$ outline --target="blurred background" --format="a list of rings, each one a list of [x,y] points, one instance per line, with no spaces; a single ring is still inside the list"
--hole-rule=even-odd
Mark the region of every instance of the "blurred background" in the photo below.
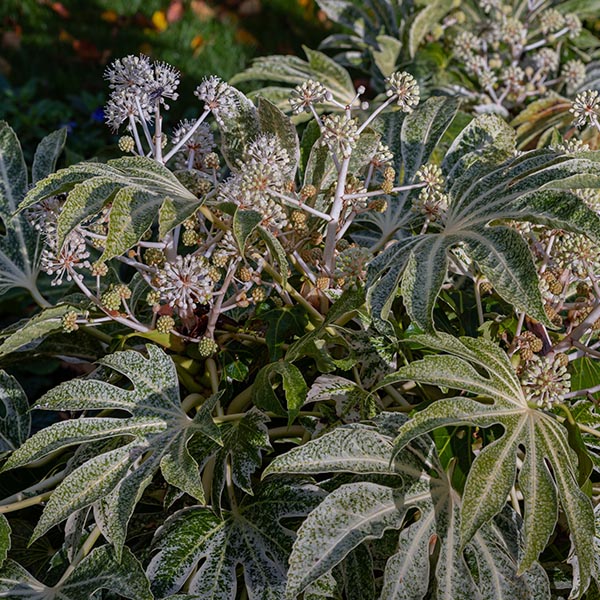
[[[108,90],[103,74],[106,65],[116,58],[129,54],[143,53],[174,65],[183,73],[179,100],[172,104],[169,124],[174,125],[180,117],[196,115],[199,106],[192,92],[203,76],[213,74],[228,79],[246,67],[252,58],[262,55],[300,53],[302,44],[315,48],[331,27],[313,0],[62,0],[1,0],[0,5],[0,119],[8,121],[20,138],[28,162],[38,141],[53,130],[65,126],[69,129],[69,162],[96,154],[99,148],[113,144],[116,140],[103,122],[103,108]]]

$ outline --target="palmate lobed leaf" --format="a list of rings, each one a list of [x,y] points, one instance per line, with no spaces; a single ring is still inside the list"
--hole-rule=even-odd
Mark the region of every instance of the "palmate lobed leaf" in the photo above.
[[[159,234],[161,238],[195,212],[202,202],[181,184],[166,167],[149,158],[137,156],[114,159],[105,164],[97,163],[80,163],[61,170],[37,183],[27,194],[19,206],[19,211],[29,208],[44,199],[59,193],[69,193],[59,216],[57,226],[59,247],[63,244],[67,235],[82,222],[94,216],[110,202],[111,206],[106,244],[101,260],[107,260],[121,254],[136,244],[150,227],[158,214]]]
[[[219,396],[213,396],[204,403],[192,420],[181,409],[178,379],[173,361],[157,346],[147,346],[148,358],[135,351],[118,352],[101,359],[99,364],[124,376],[132,383],[132,389],[125,389],[102,380],[88,379],[71,380],[56,387],[41,398],[36,408],[48,410],[123,410],[131,414],[130,418],[84,417],[60,422],[42,430],[30,438],[11,455],[3,469],[11,469],[24,465],[59,449],[104,439],[126,439],[128,443],[87,457],[63,480],[50,497],[34,533],[34,540],[75,511],[95,503],[95,511],[104,537],[115,545],[118,557],[124,543],[127,524],[142,493],[156,472],[160,469],[166,481],[204,502],[198,463],[190,456],[186,446],[193,436],[205,437],[218,449],[221,435],[210,415]],[[146,454],[146,459],[140,464],[137,459]]]
[[[27,192],[28,182],[27,170],[18,138],[6,122],[0,120],[0,217],[6,231],[0,238],[0,294],[14,288],[24,288],[37,295],[36,281],[39,273],[39,238],[38,234],[24,216],[14,214]],[[35,154],[33,169],[33,178],[43,176],[53,169],[64,147],[65,131],[61,130],[48,135],[40,142]]]
[[[364,541],[381,537],[386,530],[399,530],[397,551],[387,560],[380,600],[422,600],[429,592],[431,548],[437,542],[439,551],[434,573],[435,581],[433,598],[452,600],[549,599],[548,581],[542,569],[535,563],[529,573],[519,576],[517,572],[518,536],[520,525],[514,513],[496,523],[483,525],[463,550],[459,536],[461,499],[451,486],[436,455],[432,441],[417,440],[401,452],[391,461],[394,431],[407,419],[396,414],[384,413],[375,418],[376,427],[363,424],[342,427],[276,458],[264,474],[283,473],[293,474],[350,472],[366,479],[342,485],[333,491],[307,518],[301,526],[290,559],[287,598],[291,600],[316,580],[328,573]],[[370,474],[387,472],[388,482],[383,484],[368,480]],[[416,510],[420,514],[417,520],[406,518]],[[476,569],[471,569],[467,557],[476,562]],[[389,476],[398,480],[395,486]]]
[[[549,325],[538,287],[538,281],[530,251],[525,243],[514,230],[500,223],[510,220],[528,221],[583,234],[596,241],[600,241],[600,216],[587,208],[571,189],[600,186],[600,165],[598,153],[586,152],[567,154],[549,149],[526,152],[514,157],[515,140],[514,131],[498,117],[484,115],[471,122],[453,142],[442,165],[446,177],[449,205],[441,230],[401,239],[374,259],[369,266],[367,299],[375,319],[387,319],[399,285],[406,308],[413,321],[423,330],[434,331],[432,312],[447,270],[450,251],[458,247],[475,263],[502,297],[520,310]],[[415,172],[422,161],[414,158],[419,148],[418,142],[410,153],[403,157],[404,165],[410,157],[409,175]]]
[[[579,597],[589,586],[593,568],[592,557],[593,512],[590,500],[579,488],[575,466],[577,461],[568,441],[567,432],[554,415],[529,406],[508,358],[501,349],[485,339],[455,338],[442,333],[435,335],[418,335],[410,339],[445,354],[427,356],[402,368],[382,381],[381,386],[407,380],[469,392],[481,397],[485,401],[463,397],[438,400],[402,425],[395,443],[396,453],[418,437],[437,428],[452,425],[471,425],[486,427],[499,424],[504,428],[504,434],[484,447],[478,454],[467,477],[461,513],[461,543],[463,547],[472,540],[482,526],[502,511],[511,488],[517,480],[524,500],[523,534],[524,546],[519,562],[519,572],[527,571],[543,550],[556,524],[559,503],[568,521],[572,543],[571,560],[575,582],[571,598]],[[517,459],[520,448],[526,449],[523,465],[517,474]]]
[[[322,491],[314,485],[297,481],[279,481],[261,485],[254,498],[246,497],[234,512],[224,512],[222,518],[215,515],[209,508],[196,506],[186,508],[172,515],[156,533],[154,547],[158,551],[148,566],[147,573],[152,583],[152,590],[157,599],[165,598],[179,590],[191,574],[189,592],[205,600],[235,600],[237,587],[236,566],[242,566],[245,584],[249,600],[284,600],[287,560],[294,534],[281,523],[282,519],[306,515],[323,496]],[[197,572],[191,575],[198,564]]]
[[[60,584],[52,586],[40,582],[16,562],[9,560],[0,571],[0,597],[9,598],[13,600],[23,599],[34,600],[81,600],[94,597],[96,592],[103,589],[111,591],[131,600],[153,600],[149,583],[139,562],[128,548],[124,548],[122,555],[119,559],[108,545],[95,549],[77,565],[71,574]]]

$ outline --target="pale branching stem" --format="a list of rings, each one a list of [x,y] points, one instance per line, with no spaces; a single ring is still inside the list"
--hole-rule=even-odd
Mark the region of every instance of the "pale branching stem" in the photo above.
[[[162,150],[162,118],[160,110],[160,98],[156,100],[155,107],[155,124],[154,149],[155,159],[159,162],[163,163]]]
[[[382,190],[374,190],[374,191],[352,194],[344,194],[343,197],[344,200],[357,199],[361,199],[370,197],[386,195]],[[425,187],[428,184],[424,183],[416,183],[392,188],[391,193],[396,193]]]
[[[164,242],[155,242],[143,241],[139,241],[138,244],[140,247],[147,248],[151,248],[164,249],[166,245]]]
[[[383,103],[374,111],[369,116],[362,125],[358,128],[357,133],[359,135],[373,122],[376,117],[398,98],[394,95],[390,97]]]
[[[325,246],[323,260],[327,273],[333,277],[335,262],[335,254],[336,238],[340,215],[343,207],[343,195],[350,162],[350,156],[343,160],[338,176],[336,190],[334,199],[330,214],[332,220],[327,224]]]
[[[600,391],[600,385],[596,385],[591,387],[583,389],[570,392],[564,395],[564,398],[567,399],[578,397],[582,397],[593,394]]]
[[[187,396],[183,399],[181,406],[182,411],[186,413],[190,411],[191,409],[199,406],[203,404],[206,399],[204,396],[198,393],[192,393]]]
[[[300,255],[297,251],[294,251],[292,255],[292,262],[301,272],[304,275],[314,284],[316,281],[316,276]]]
[[[42,308],[47,308],[52,306],[43,296],[40,292],[37,286],[33,285],[31,288],[27,288],[34,301]]]
[[[103,312],[111,318],[111,320],[115,321],[137,331],[145,333],[150,332],[149,328],[143,325],[136,320],[131,320],[123,317],[111,315],[98,299],[92,293],[78,276],[74,273],[73,281],[74,281],[87,298]]]
[[[237,259],[230,263],[229,267],[222,286],[218,294],[217,294],[209,315],[205,336],[212,339],[214,335],[214,332],[224,299],[225,294],[233,279],[237,266],[241,259]]]
[[[140,103],[139,99],[136,95],[135,100],[143,130],[148,144],[149,145],[151,154],[154,152],[154,146],[151,133],[150,132],[144,116]]]
[[[165,155],[164,159],[164,163],[168,162],[187,142],[191,138],[208,115],[210,111],[206,109],[190,129],[180,141]]]
[[[544,255],[542,264],[539,270],[540,275],[546,271],[546,270],[550,260],[552,250],[556,236],[555,234],[552,234],[549,239]]]
[[[116,256],[117,260],[134,268],[139,271],[147,272],[153,274],[153,275],[157,273],[157,268],[142,263],[126,256]]]
[[[344,224],[338,231],[336,235],[336,240],[338,241],[342,239],[346,232],[352,224],[357,213],[353,211],[344,219]]]
[[[276,439],[292,437],[302,437],[305,432],[305,428],[301,426],[295,425],[297,426],[290,426],[276,427],[269,430],[269,437],[272,439]]]
[[[188,156],[186,166],[188,170],[191,170],[194,164],[195,156],[195,152],[192,148],[192,150],[190,150]]]
[[[550,42],[546,38],[542,38],[536,42],[529,44],[523,48],[523,52],[527,52],[538,48],[546,45]],[[565,27],[560,30],[552,35],[553,39],[556,40],[557,38],[562,36],[569,32],[569,28]]]
[[[137,124],[136,124],[134,116],[130,114],[129,117],[129,128],[134,138],[138,154],[143,157],[145,154],[139,135],[137,128]]]
[[[591,348],[577,340],[573,340],[572,344],[576,348],[582,352],[582,353],[587,354],[595,358],[600,358],[600,352],[592,348]]]
[[[518,317],[518,321],[515,333],[515,337],[519,336],[521,334],[523,327],[525,319],[525,312],[521,312]]]
[[[8,504],[0,506],[0,514],[8,513],[23,509],[28,507],[37,505],[45,501],[53,494],[53,490],[29,498]]]
[[[269,189],[268,188],[267,192],[272,195],[277,197],[287,204],[298,208],[312,215],[320,218],[326,221],[331,221],[332,217],[331,216],[316,209],[296,199],[290,197],[275,190]]]
[[[299,304],[306,310],[312,321],[318,324],[322,323],[323,317],[309,302],[288,283],[284,287],[282,277],[276,272],[277,271],[266,262],[263,269],[281,286],[281,288],[285,291]]]
[[[592,284],[595,293],[597,298],[600,298],[600,287],[594,272],[593,272],[585,258],[582,257],[582,260],[587,272]]]
[[[367,174],[365,178],[364,186],[368,189],[369,186],[373,175],[374,171],[375,168],[373,163],[372,162],[369,166]]]
[[[484,324],[484,316],[482,303],[481,292],[480,288],[481,282],[478,278],[474,282],[474,287],[476,303],[478,318],[480,326]]]
[[[393,386],[388,385],[383,388],[388,395],[395,401],[402,406],[406,407],[410,407],[411,405]]]
[[[0,512],[3,505],[5,506],[28,499],[24,496],[31,494],[36,494],[45,490],[52,488],[63,480],[67,473],[66,469],[47,478],[40,482],[12,495],[0,501]]]
[[[583,336],[586,332],[593,324],[597,320],[600,318],[600,302],[597,302],[593,309],[585,319],[569,334],[560,342],[554,347],[555,351],[560,352],[566,350]]]
[[[425,234],[431,221],[430,220],[429,216],[427,216],[419,233],[419,235]]]
[[[73,572],[77,566],[91,551],[95,544],[102,535],[99,527],[96,525],[89,535],[80,549],[74,557],[72,562],[67,568],[59,581],[56,585],[58,589],[62,583],[64,583]]]

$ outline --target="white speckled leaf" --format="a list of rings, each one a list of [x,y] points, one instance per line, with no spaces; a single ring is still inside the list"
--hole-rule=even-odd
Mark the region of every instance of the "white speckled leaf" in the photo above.
[[[529,407],[507,356],[490,342],[468,338],[455,339],[445,334],[434,336],[414,336],[414,340],[432,348],[455,354],[429,356],[400,369],[396,375],[400,378],[469,392],[490,400],[491,404],[463,397],[438,400],[422,411],[416,413],[401,429],[395,445],[397,451],[419,436],[443,426],[465,424],[487,427],[493,424],[502,424],[505,435],[483,449],[475,460],[467,479],[461,516],[461,540],[463,546],[472,539],[476,531],[501,509],[515,478],[518,446],[525,447],[527,456],[523,471],[517,476],[525,504],[524,550],[519,565],[520,573],[529,568],[546,544],[556,522],[556,494],[569,524],[574,552],[578,558],[576,569],[583,591],[588,587],[591,575],[593,518],[591,501],[579,488],[575,466],[577,462],[568,442],[566,429],[550,414],[538,409]],[[551,466],[554,482],[549,476],[546,462]],[[485,376],[478,374],[473,365],[484,372]]]
[[[57,161],[64,148],[67,137],[67,128],[65,127],[55,131],[43,138],[37,147],[34,156],[32,167],[32,183],[34,184],[53,173],[56,168]]]
[[[9,375],[4,371],[0,370],[0,403],[3,407],[0,411],[0,455],[8,451],[14,450],[23,444],[30,434],[31,418],[29,411],[29,405],[23,389],[15,378]]]
[[[166,167],[149,158],[137,156],[114,159],[105,164],[97,163],[81,163],[61,170],[36,184],[21,203],[18,210],[29,207],[52,195],[73,190],[74,194],[69,196],[59,219],[59,243],[63,242],[70,231],[84,220],[98,213],[104,205],[111,201],[108,236],[102,260],[107,260],[124,252],[137,243],[158,216],[160,235],[164,234],[190,216],[202,202],[182,185]],[[161,207],[169,199],[169,210],[161,213]]]
[[[5,234],[0,236],[0,295],[12,288],[19,287],[31,290],[35,290],[38,273],[39,243],[38,235],[22,215],[14,215],[18,205],[25,197],[28,183],[26,166],[23,157],[20,144],[13,130],[4,121],[0,121],[0,216],[6,229]]]
[[[135,438],[124,447],[102,449],[98,445],[94,453],[83,458],[50,497],[34,534],[37,538],[76,510],[97,502],[96,514],[105,537],[114,544],[119,557],[125,540],[127,524],[143,491],[160,467],[167,481],[203,501],[199,464],[188,454],[187,443],[195,436],[209,440],[218,449],[220,441],[220,432],[210,416],[219,395],[210,396],[192,420],[182,411],[177,374],[172,359],[157,346],[147,346],[148,358],[135,351],[116,352],[99,361],[102,366],[126,377],[134,389],[125,389],[104,381],[89,379],[77,379],[65,382],[47,393],[39,401],[37,407],[47,410],[119,409],[130,413],[131,417],[84,417],[63,421],[41,430],[12,454],[5,466],[9,469],[24,465],[59,449],[100,440]],[[137,462],[143,454],[147,456],[145,462]]]
[[[514,156],[515,139],[513,130],[498,116],[482,115],[471,122],[455,140],[442,165],[446,178],[449,206],[441,229],[398,241],[370,264],[368,278],[368,300],[375,319],[386,318],[403,272],[402,293],[407,310],[415,323],[423,330],[433,330],[432,310],[446,273],[446,252],[461,242],[465,242],[464,251],[468,258],[474,259],[502,297],[545,324],[550,325],[543,309],[530,252],[524,244],[517,241],[517,234],[489,224],[508,220],[529,221],[584,234],[594,241],[600,242],[600,217],[586,206],[571,190],[586,187],[597,188],[600,184],[600,161],[596,154],[570,155],[548,149],[531,151]],[[415,171],[420,165],[417,159],[408,172]],[[407,261],[410,245],[415,245]],[[418,118],[420,112],[416,110],[412,119]]]
[[[47,336],[62,330],[61,318],[70,311],[77,310],[79,308],[66,304],[56,306],[44,309],[33,317],[23,322],[22,326],[5,338],[0,346],[0,358],[13,352],[26,349],[24,347],[40,343]]]
[[[90,598],[99,590],[105,589],[132,600],[153,600],[148,581],[139,562],[127,547],[120,561],[118,561],[109,546],[103,546],[94,550],[80,562],[68,578],[58,586],[46,585],[36,579],[17,563],[9,560],[0,571],[0,596],[13,600],[23,599],[36,600],[82,600]]]
[[[421,600],[429,595],[437,600],[549,600],[548,582],[543,570],[534,562],[530,574],[519,576],[517,571],[519,548],[520,522],[511,510],[512,519],[502,518],[503,526],[487,523],[476,533],[463,551],[460,533],[461,499],[453,489],[437,457],[431,440],[423,440],[403,449],[397,456],[404,482],[402,486],[394,488],[369,482],[357,482],[343,485],[331,493],[307,518],[299,530],[290,560],[288,599],[293,599],[316,577],[341,562],[352,547],[356,547],[364,541],[381,535],[386,527],[399,530],[397,550],[387,561],[380,600]],[[374,471],[368,467],[355,467],[363,457],[358,450],[356,465],[347,456],[362,440],[380,436],[374,447],[374,460],[379,460],[390,453],[389,445],[396,430],[407,419],[391,413],[382,413],[377,419],[378,429],[362,424],[342,427],[306,444],[312,451],[302,453],[303,448],[294,449],[276,461],[283,464],[281,470],[289,473],[304,472],[307,462],[311,473],[317,473],[312,456],[317,451],[323,455],[321,473],[343,471],[368,474]],[[404,517],[410,509],[418,509],[418,518],[404,523]],[[431,563],[434,567],[434,588],[429,588]],[[464,558],[477,555],[477,568]],[[354,444],[342,443],[341,430]],[[439,549],[437,561],[431,556],[436,545]],[[370,445],[367,441],[361,450],[367,452]]]
[[[178,591],[199,563],[203,560],[190,582],[189,592],[205,600],[235,600],[237,585],[236,566],[241,565],[249,600],[283,600],[286,577],[286,564],[294,534],[279,523],[284,518],[304,516],[322,497],[322,492],[313,484],[279,481],[261,485],[254,498],[245,497],[236,513],[224,513],[222,520],[206,507],[188,507],[176,513],[156,532],[155,547],[158,552],[151,561],[147,570],[155,597],[160,599]]]
[[[0,514],[0,568],[7,557],[8,552],[11,546],[11,529],[7,519],[3,514]]]
[[[262,453],[271,449],[266,423],[270,420],[254,406],[243,418],[236,421],[223,423],[220,428],[222,441],[222,446],[215,455],[215,463],[212,487],[212,505],[215,510],[219,511],[221,495],[224,488],[228,458],[231,465],[231,472],[233,483],[248,494],[253,494],[251,476],[262,464]]]

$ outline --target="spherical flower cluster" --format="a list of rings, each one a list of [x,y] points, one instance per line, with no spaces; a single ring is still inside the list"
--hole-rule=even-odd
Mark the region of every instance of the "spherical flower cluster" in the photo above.
[[[298,114],[304,111],[309,113],[312,105],[323,102],[326,98],[328,94],[327,89],[319,82],[309,79],[293,89],[289,101],[293,114]]]
[[[237,108],[237,99],[232,87],[218,77],[211,76],[204,79],[197,87],[194,93],[199,99],[205,103],[205,109],[211,111],[215,119],[219,125],[224,125],[223,118],[227,118],[233,116]]]
[[[600,125],[598,121],[598,117],[600,113],[600,93],[596,90],[589,90],[578,93],[569,110],[574,116],[574,124],[580,128],[590,124],[600,129]]]
[[[543,341],[532,332],[526,331],[522,333],[522,334],[515,338],[515,346],[519,349],[519,353],[522,359],[528,361],[534,357],[534,354],[540,352],[543,348]]]
[[[334,115],[326,115],[323,119],[322,144],[327,146],[331,149],[339,149],[343,157],[346,158],[350,156],[355,145],[358,140],[358,128],[356,119],[347,118],[345,115],[332,114]]]
[[[457,58],[464,61],[474,53],[480,51],[482,47],[482,40],[471,32],[467,31],[461,31],[456,37],[453,44],[454,53]]]
[[[89,268],[90,266],[88,259],[90,255],[83,237],[79,232],[73,231],[67,238],[59,251],[55,240],[48,239],[48,246],[42,251],[41,258],[41,268],[49,275],[55,275],[51,285],[62,285],[64,277],[68,281],[72,280],[76,277],[81,278],[84,276],[75,272],[77,268]]]
[[[371,252],[366,248],[355,245],[351,245],[340,253],[337,258],[335,275],[336,281],[340,288],[345,290],[352,289],[356,289],[363,285],[366,278],[367,268],[367,263],[372,257]]]
[[[569,13],[565,15],[565,27],[567,27],[569,31],[569,38],[574,39],[578,37],[581,33],[582,29],[582,25],[581,21],[578,16],[574,13]]]
[[[420,99],[420,92],[418,84],[415,78],[410,74],[406,72],[396,72],[386,79],[387,87],[386,95],[389,97],[396,97],[396,102],[403,112],[411,113],[418,104]]]
[[[371,164],[377,167],[381,167],[393,160],[394,156],[388,146],[380,142],[376,151],[371,160]]]
[[[500,34],[505,42],[514,47],[522,47],[526,43],[527,37],[527,29],[523,23],[518,19],[514,17],[508,17],[503,22],[500,30]]]
[[[248,145],[245,153],[243,162],[247,165],[260,165],[267,166],[271,171],[275,179],[283,179],[289,168],[290,162],[289,152],[282,146],[279,140],[276,136],[269,134],[260,134],[255,140]]]
[[[202,122],[193,133],[184,143],[177,155],[177,166],[181,168],[194,168],[199,170],[205,167],[205,159],[206,155],[212,152],[215,146],[215,140],[208,124]],[[189,119],[183,119],[173,131],[171,143],[176,146],[189,134],[196,122]]]
[[[517,94],[522,92],[524,88],[525,73],[521,67],[513,65],[504,68],[501,74],[501,81],[506,87],[508,94]]]
[[[182,318],[189,318],[198,304],[208,304],[212,303],[213,282],[208,275],[209,262],[202,257],[194,254],[184,256],[177,256],[175,260],[166,262],[156,277],[156,286],[161,295],[161,299],[166,302],[179,313]]]
[[[153,108],[150,103],[148,94],[142,91],[132,90],[116,90],[111,93],[110,98],[105,108],[105,119],[107,124],[115,133],[123,123],[127,121],[129,129],[131,118],[138,122],[144,122],[148,123],[152,121],[152,116]]]
[[[536,357],[528,364],[521,377],[521,384],[527,400],[535,403],[539,408],[551,409],[557,404],[564,402],[565,395],[570,391],[571,383],[569,374],[562,358],[558,356],[553,358],[545,357]]]
[[[554,50],[550,48],[542,48],[534,57],[534,63],[541,75],[556,71],[558,68],[560,59],[558,53]]]
[[[110,65],[106,69],[104,76],[109,82],[109,87],[117,92],[128,91],[136,92],[145,91],[148,83],[153,78],[153,71],[150,59],[146,56],[142,54],[138,56],[130,55],[116,60]]]
[[[564,80],[567,86],[568,91],[571,92],[584,83],[586,75],[586,69],[584,63],[579,60],[575,59],[567,62],[563,65],[561,72],[561,76]]]
[[[542,11],[539,16],[539,23],[541,30],[544,35],[556,32],[561,29],[565,23],[565,18],[557,9],[549,8],[549,9]]]

